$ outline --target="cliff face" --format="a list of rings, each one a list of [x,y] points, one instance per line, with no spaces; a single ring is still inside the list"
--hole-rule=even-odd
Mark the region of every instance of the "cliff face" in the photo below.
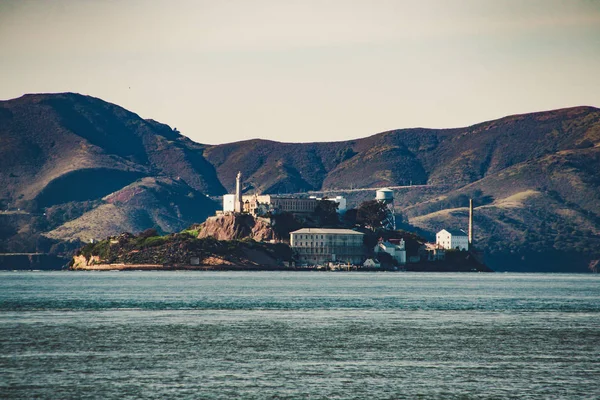
[[[72,261],[71,270],[83,270],[87,269],[93,265],[97,264],[101,264],[100,256],[93,255],[88,258],[81,254],[73,257]]]
[[[268,241],[274,239],[274,233],[270,224],[262,219],[258,219],[246,214],[228,214],[209,218],[202,225],[198,238],[203,238],[212,237],[218,240],[230,240],[248,238],[258,241]]]

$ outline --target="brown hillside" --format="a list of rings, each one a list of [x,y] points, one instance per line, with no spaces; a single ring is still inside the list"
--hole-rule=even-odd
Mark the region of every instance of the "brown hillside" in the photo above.
[[[202,156],[203,147],[194,143],[165,125],[142,119],[137,115],[117,106],[92,97],[70,93],[26,95],[18,99],[0,102],[0,185],[3,189],[0,199],[17,207],[24,207],[34,210],[74,200],[89,200],[101,197],[123,187],[144,176],[165,176],[182,179],[194,189],[211,194],[219,194],[224,191],[213,168]]]
[[[562,151],[592,147],[600,142],[600,110],[590,107],[578,107],[567,109],[513,116],[464,128],[440,130],[436,129],[404,129],[381,133],[367,138],[344,142],[295,144],[255,140],[206,147],[205,157],[215,166],[221,182],[232,192],[237,170],[243,171],[248,188],[267,193],[288,192],[300,192],[309,189],[341,188],[422,184],[462,186],[514,165]]]
[[[203,158],[204,147],[188,139],[166,125],[150,120],[146,120],[120,107],[92,97],[70,93],[26,95],[17,99],[0,102],[0,224],[4,226],[0,231],[0,251],[46,251],[57,248],[57,241],[104,237],[128,230],[134,231],[155,227],[166,232],[181,229],[214,213],[215,204],[203,195],[224,193],[213,166]],[[133,198],[126,201],[110,201],[133,189],[140,191]],[[25,213],[15,218],[14,212]],[[50,242],[43,237],[53,238]]]
[[[219,206],[204,197],[233,191],[236,171],[243,171],[246,192],[287,193],[315,190],[423,184],[431,186],[396,190],[396,209],[406,217],[404,221],[430,235],[441,227],[465,227],[464,207],[471,196],[477,203],[477,243],[487,256],[500,260],[524,260],[538,270],[582,270],[600,255],[598,243],[600,228],[600,110],[588,106],[511,116],[459,129],[403,129],[380,133],[363,139],[328,143],[282,143],[258,139],[212,146],[195,143],[164,124],[144,119],[120,107],[89,96],[66,93],[29,95],[0,103],[0,208],[11,212],[0,212],[0,251],[34,251],[59,246],[55,241],[49,244],[40,238],[51,237],[56,240],[114,235],[121,230],[145,229],[154,226],[167,233],[194,222],[201,222]],[[348,192],[350,205],[373,197],[372,192]]]

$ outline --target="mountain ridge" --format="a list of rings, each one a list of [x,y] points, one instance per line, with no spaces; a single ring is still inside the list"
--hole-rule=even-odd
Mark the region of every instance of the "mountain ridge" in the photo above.
[[[0,250],[44,250],[69,240],[85,240],[119,234],[119,229],[138,230],[154,227],[163,232],[175,231],[214,213],[219,206],[206,198],[232,191],[238,170],[243,172],[245,193],[289,193],[313,190],[358,188],[427,184],[427,188],[396,191],[396,209],[408,227],[432,233],[441,227],[464,225],[465,198],[474,197],[480,213],[476,218],[476,240],[486,254],[517,257],[523,251],[546,255],[557,253],[576,254],[578,271],[585,270],[585,263],[599,258],[600,203],[600,108],[585,106],[513,115],[460,128],[439,129],[413,128],[392,130],[349,141],[297,143],[258,139],[216,145],[198,144],[170,127],[96,98],[72,93],[26,95],[14,100],[0,101],[0,209],[25,209],[31,217],[0,213]],[[348,192],[351,207],[373,194]],[[114,220],[115,224],[98,224],[104,228],[95,230],[94,221]],[[518,196],[535,191],[536,196]]]

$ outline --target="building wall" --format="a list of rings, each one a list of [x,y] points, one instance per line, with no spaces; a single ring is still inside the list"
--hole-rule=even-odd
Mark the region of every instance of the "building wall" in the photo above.
[[[234,206],[235,200],[235,195],[233,194],[226,194],[224,195],[223,196],[223,211],[226,212],[233,212],[235,209],[235,204]]]
[[[291,233],[291,246],[297,253],[299,260],[311,264],[324,264],[330,262],[334,262],[358,264],[362,263],[364,257],[363,234],[357,234],[319,233]]]
[[[301,198],[281,197],[277,197],[269,195],[251,195],[247,196],[243,196],[244,207],[245,211],[254,215],[259,203],[265,205],[270,209],[276,212],[305,213],[313,213],[317,204],[317,200],[313,198]]]
[[[450,248],[456,249],[457,247],[461,250],[468,250],[468,236],[454,236],[453,234],[452,239],[452,247]]]
[[[271,206],[279,212],[304,213],[311,213],[315,210],[317,203],[316,199],[304,198],[271,198]]]
[[[407,259],[406,256],[406,251],[404,245],[404,241],[401,241],[402,245],[396,245],[388,246],[384,244],[380,244],[376,245],[374,251],[377,255],[378,252],[386,252],[401,265],[406,264]]]
[[[394,258],[395,258],[397,262],[401,265],[406,264],[406,250],[397,250]]]
[[[453,235],[446,231],[442,230],[436,234],[436,244],[441,245],[445,249],[456,249],[457,247],[461,250],[468,250],[468,236],[462,236]]]

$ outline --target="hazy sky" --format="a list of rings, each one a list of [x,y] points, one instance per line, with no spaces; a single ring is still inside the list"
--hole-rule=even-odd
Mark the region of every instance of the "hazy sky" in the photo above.
[[[600,0],[465,0],[363,1],[343,0],[297,1],[277,0],[151,1],[92,0],[14,1],[0,0],[0,100],[18,97],[25,93],[73,91],[94,96],[120,105],[144,117],[165,122],[200,143],[221,143],[258,137],[289,142],[339,140],[362,137],[390,129],[414,127],[458,127],[513,114],[580,105],[600,106]]]

